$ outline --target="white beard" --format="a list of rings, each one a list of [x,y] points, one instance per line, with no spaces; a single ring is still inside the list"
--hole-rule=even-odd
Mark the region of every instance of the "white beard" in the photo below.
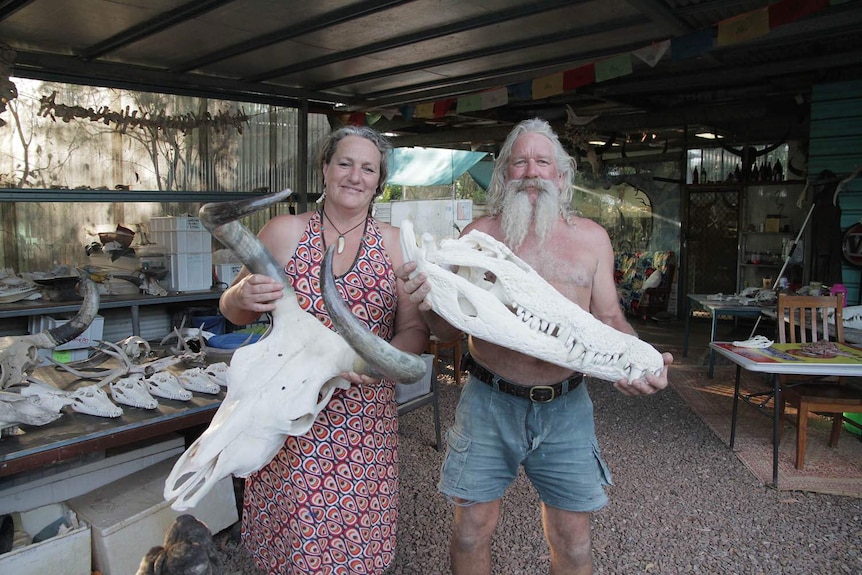
[[[535,178],[518,180],[507,181],[505,196],[503,203],[501,224],[507,244],[515,251],[520,246],[530,231],[534,230],[540,245],[544,242],[560,215],[559,204],[559,189],[552,181]],[[528,194],[524,193],[529,186],[534,186],[539,192],[535,204],[531,203]]]

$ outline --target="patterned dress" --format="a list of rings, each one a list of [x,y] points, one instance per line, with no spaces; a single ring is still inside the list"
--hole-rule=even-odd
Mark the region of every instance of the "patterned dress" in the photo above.
[[[397,415],[393,381],[384,381],[375,386],[355,386],[335,392],[306,435],[288,437],[281,451],[268,465],[246,479],[243,506],[242,539],[258,567],[271,574],[288,575],[311,574],[381,574],[394,559],[398,502]],[[335,282],[354,314],[383,339],[392,340],[397,299],[395,274],[376,223],[369,217],[360,250],[352,268]],[[320,292],[319,271],[323,257],[320,212],[312,215],[295,253],[284,269],[294,285],[300,305],[332,329]]]

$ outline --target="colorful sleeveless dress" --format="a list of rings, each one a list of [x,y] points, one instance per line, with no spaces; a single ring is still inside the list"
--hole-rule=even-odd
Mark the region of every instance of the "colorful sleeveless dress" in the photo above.
[[[393,382],[385,380],[374,386],[352,386],[346,390],[337,390],[305,436],[288,437],[282,449],[268,465],[246,479],[241,527],[243,544],[253,556],[257,567],[270,574],[289,575],[312,574],[382,574],[394,558],[398,502],[397,411]],[[335,283],[354,314],[386,341],[393,337],[396,303],[396,278],[376,222],[369,217],[360,250],[352,268]],[[311,217],[295,252],[285,269],[297,293],[298,303],[332,329],[320,292],[319,272],[324,252],[319,211]]]

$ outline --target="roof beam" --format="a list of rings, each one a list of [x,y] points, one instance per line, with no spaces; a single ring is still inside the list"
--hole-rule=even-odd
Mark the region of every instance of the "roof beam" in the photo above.
[[[336,80],[314,86],[316,90],[324,91],[338,86],[354,84],[424,69],[428,69],[449,64],[486,57],[527,48],[547,45],[562,41],[585,37],[600,33],[610,33],[641,24],[645,23],[645,18],[640,15],[633,15],[589,26],[582,26],[575,31],[568,29],[553,34],[539,35],[532,39],[514,41],[481,49],[423,61],[400,66],[377,70],[373,72],[350,77],[342,77]]]
[[[227,59],[315,31],[353,20],[409,2],[414,0],[369,0],[359,4],[333,10],[310,20],[306,20],[293,25],[248,41],[242,42],[206,55],[186,63],[182,66],[174,68],[174,72],[185,72],[203,67],[210,64]]]
[[[155,17],[123,31],[82,51],[79,55],[84,59],[91,60],[99,57],[152,35],[162,32],[166,29],[210,11],[235,0],[193,0],[193,1],[169,11],[162,13]]]
[[[404,46],[456,33],[462,32],[560,8],[577,3],[585,3],[591,0],[544,0],[534,4],[517,7],[445,25],[411,34],[401,36],[325,56],[278,68],[246,78],[247,81],[254,82],[264,81],[294,73]]]

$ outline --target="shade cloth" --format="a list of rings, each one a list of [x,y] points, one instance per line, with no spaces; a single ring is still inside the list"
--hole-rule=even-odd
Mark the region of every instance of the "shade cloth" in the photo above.
[[[401,185],[420,186],[449,185],[486,156],[488,152],[477,152],[437,148],[406,147],[394,149],[391,153],[390,160],[391,171],[387,183]]]

